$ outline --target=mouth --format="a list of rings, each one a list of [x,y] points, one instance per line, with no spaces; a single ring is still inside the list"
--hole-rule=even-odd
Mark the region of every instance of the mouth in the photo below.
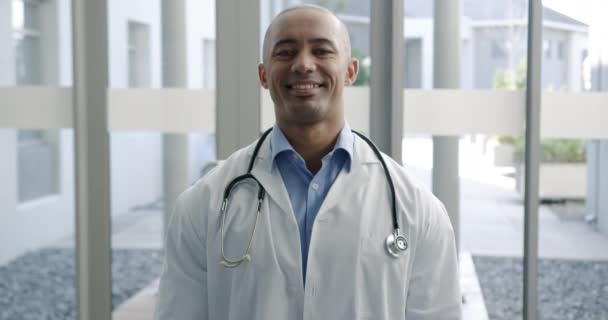
[[[292,95],[296,96],[305,97],[314,95],[318,93],[320,88],[325,87],[322,83],[307,81],[295,81],[297,82],[287,83],[286,87]]]

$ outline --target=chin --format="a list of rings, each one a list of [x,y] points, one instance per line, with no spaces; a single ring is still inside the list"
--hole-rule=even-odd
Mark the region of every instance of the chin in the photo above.
[[[290,120],[290,122],[302,124],[313,124],[319,122],[323,119],[323,113],[319,109],[315,109],[298,107],[288,108],[288,117]]]

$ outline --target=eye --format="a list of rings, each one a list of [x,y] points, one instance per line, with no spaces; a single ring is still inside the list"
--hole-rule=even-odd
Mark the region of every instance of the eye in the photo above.
[[[278,49],[280,50],[276,50],[273,54],[274,57],[284,58],[293,56],[295,54],[295,50],[293,49]]]
[[[320,56],[326,56],[334,53],[330,50],[325,48],[317,48],[314,50],[314,54]]]

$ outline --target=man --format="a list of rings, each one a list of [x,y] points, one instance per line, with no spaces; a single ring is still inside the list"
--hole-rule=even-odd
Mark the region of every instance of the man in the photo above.
[[[179,197],[170,223],[166,240],[166,257],[161,280],[156,319],[460,319],[460,294],[454,234],[444,207],[430,192],[419,186],[404,169],[387,156],[382,156],[394,184],[397,221],[405,238],[395,258],[386,250],[386,236],[393,231],[392,196],[382,162],[369,145],[350,130],[344,119],[343,89],[355,81],[359,62],[350,56],[350,45],[346,27],[328,10],[314,6],[298,6],[283,11],[272,22],[265,35],[262,62],[258,69],[261,85],[269,90],[275,107],[276,123],[268,138],[236,152]],[[251,179],[225,192],[225,188],[237,177],[248,172],[249,165],[253,176],[265,188],[265,195],[258,192],[257,183]],[[225,208],[222,203],[227,193],[231,202]]]

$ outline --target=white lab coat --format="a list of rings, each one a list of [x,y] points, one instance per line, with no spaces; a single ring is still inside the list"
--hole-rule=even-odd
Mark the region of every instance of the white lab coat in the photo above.
[[[220,265],[220,208],[225,187],[233,178],[246,172],[254,145],[241,149],[180,196],[166,234],[166,255],[160,285],[156,314],[157,319],[279,320],[288,319],[433,319],[461,319],[460,294],[457,259],[453,230],[443,205],[407,173],[405,169],[385,155],[385,160],[394,181],[400,226],[409,243],[409,248],[401,258],[395,259],[388,255],[385,248],[385,238],[392,230],[390,192],[383,168],[370,147],[356,136],[351,172],[340,173],[324,200],[314,223],[310,245],[305,286],[303,282],[299,231],[279,169],[272,167],[269,138],[262,145],[252,173],[267,190],[251,246],[251,260],[231,270]],[[245,252],[255,218],[257,206],[257,190],[254,184],[244,184],[235,196],[226,219],[225,251],[228,258],[238,258]]]

